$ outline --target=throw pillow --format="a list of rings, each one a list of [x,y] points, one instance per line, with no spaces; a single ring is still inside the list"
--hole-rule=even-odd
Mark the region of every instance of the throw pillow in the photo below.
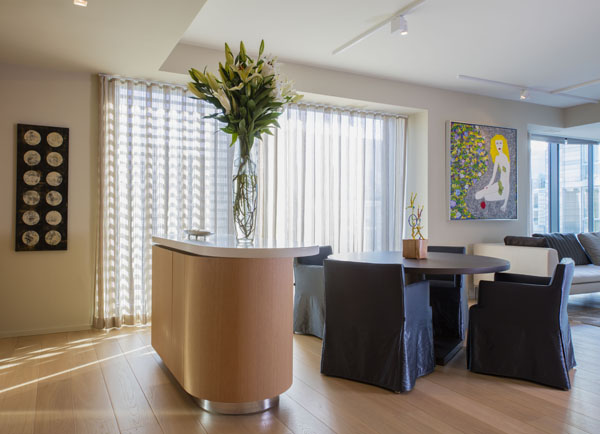
[[[577,235],[577,236],[585,251],[588,255],[594,265],[600,265],[600,232],[595,232],[593,233],[582,233]]]
[[[590,261],[585,251],[584,251],[575,234],[571,233],[564,234],[560,233],[553,233],[549,234],[533,234],[533,237],[542,237],[546,239],[549,247],[558,251],[559,260],[566,258],[570,258],[574,260],[575,265],[585,265],[590,264]]]
[[[534,237],[512,236],[505,236],[504,241],[505,245],[514,246],[537,247],[541,247],[545,248],[549,247],[548,243],[546,239],[542,237]]]

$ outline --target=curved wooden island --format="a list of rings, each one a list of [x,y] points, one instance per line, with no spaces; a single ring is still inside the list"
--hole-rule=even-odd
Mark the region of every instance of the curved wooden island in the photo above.
[[[255,246],[237,247],[234,238],[223,237],[200,241],[166,237],[153,237],[152,345],[181,386],[206,410],[219,413],[242,414],[263,411],[277,404],[280,395],[292,385],[293,258],[318,254],[318,246],[307,247],[288,244],[255,242]]]

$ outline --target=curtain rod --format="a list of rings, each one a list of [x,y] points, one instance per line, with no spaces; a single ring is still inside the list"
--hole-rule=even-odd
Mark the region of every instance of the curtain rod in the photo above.
[[[299,102],[294,105],[303,106],[313,108],[325,108],[342,109],[340,110],[356,113],[371,114],[399,118],[406,119],[409,117],[406,115],[391,112],[387,112],[372,110],[357,108],[346,106],[329,105],[320,103],[303,102]]]
[[[338,109],[349,112],[385,116],[405,119],[409,116],[395,113],[356,108],[347,106],[341,106],[307,102],[299,102],[294,105],[315,108],[325,108]],[[142,79],[131,78],[122,76],[100,73],[99,76],[108,78],[110,80],[117,80],[123,82],[131,81],[130,82],[163,87],[179,88],[188,91],[187,86],[178,84]]]
[[[108,78],[110,80],[116,80],[124,82],[129,81],[134,83],[138,83],[150,85],[154,85],[162,87],[169,87],[176,88],[187,89],[187,86],[178,84],[158,81],[144,79],[140,79],[108,74],[100,73],[99,76]]]

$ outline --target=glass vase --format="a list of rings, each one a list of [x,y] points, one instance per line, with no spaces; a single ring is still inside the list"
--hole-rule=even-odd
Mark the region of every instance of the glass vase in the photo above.
[[[251,141],[239,139],[235,146],[233,166],[232,199],[235,234],[238,245],[252,245],[254,240],[256,225],[258,190],[257,164],[258,154],[258,146]]]

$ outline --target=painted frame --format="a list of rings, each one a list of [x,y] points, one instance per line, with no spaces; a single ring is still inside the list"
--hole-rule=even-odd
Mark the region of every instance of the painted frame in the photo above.
[[[448,121],[447,126],[447,146],[448,212],[450,221],[481,220],[518,220],[518,198],[517,129],[511,128],[452,121]]]

